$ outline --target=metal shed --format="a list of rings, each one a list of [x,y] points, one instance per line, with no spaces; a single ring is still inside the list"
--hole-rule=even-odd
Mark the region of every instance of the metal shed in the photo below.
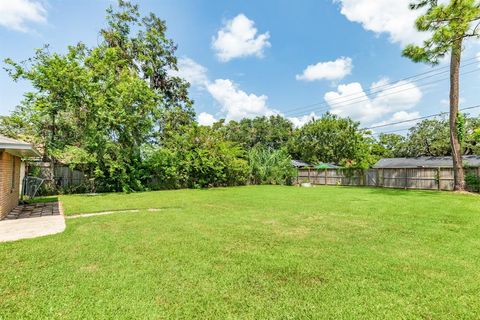
[[[313,167],[313,165],[309,163],[299,160],[291,160],[291,163],[293,167],[298,168],[309,168]]]

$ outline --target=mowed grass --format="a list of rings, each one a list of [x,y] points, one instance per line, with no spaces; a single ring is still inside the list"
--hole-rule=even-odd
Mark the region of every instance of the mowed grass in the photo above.
[[[201,318],[208,319],[288,319],[292,318],[373,319],[479,319],[480,313],[480,197],[436,192],[336,187],[303,188],[274,186],[254,186],[205,190],[186,190],[91,196],[60,196],[67,214],[126,209],[146,209],[133,213],[123,213],[67,220],[67,230],[61,234],[40,238],[0,244],[0,319],[99,319],[106,318],[143,319]],[[149,208],[161,209],[153,212]]]

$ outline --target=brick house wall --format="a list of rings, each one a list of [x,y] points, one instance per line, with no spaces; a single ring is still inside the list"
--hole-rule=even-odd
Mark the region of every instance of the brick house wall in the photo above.
[[[6,152],[0,151],[0,220],[4,217],[18,204],[20,191],[19,189],[21,184],[19,180],[20,180],[20,175],[21,159]]]

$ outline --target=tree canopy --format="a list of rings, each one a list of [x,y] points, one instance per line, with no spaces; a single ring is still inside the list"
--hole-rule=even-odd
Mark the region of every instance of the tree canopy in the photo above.
[[[199,125],[195,120],[194,103],[189,96],[189,83],[170,72],[177,69],[176,44],[166,36],[166,23],[152,13],[142,17],[137,5],[121,0],[118,5],[107,10],[106,27],[99,31],[99,43],[91,48],[80,42],[68,47],[64,53],[51,52],[48,45],[36,51],[30,59],[19,62],[6,58],[6,70],[14,81],[27,80],[33,89],[26,93],[22,102],[9,117],[0,117],[0,134],[32,142],[41,150],[44,160],[54,165],[60,163],[82,171],[95,185],[96,191],[126,191],[152,189],[192,188],[260,183],[288,184],[292,182],[293,172],[290,160],[296,159],[314,163],[330,163],[353,168],[367,168],[383,157],[434,156],[452,155],[452,149],[449,140],[449,122],[443,119],[427,119],[413,126],[407,135],[379,134],[362,129],[359,122],[328,113],[296,129],[291,121],[281,115],[266,116],[227,122],[221,120],[208,127]],[[456,124],[461,154],[480,154],[480,119],[461,114]],[[438,59],[442,51],[434,48],[435,42],[427,42],[423,49],[411,47],[404,52],[418,53],[417,58],[423,60],[423,53],[433,49]],[[419,20],[422,27],[429,28],[424,20]]]
[[[171,132],[180,132],[193,123],[194,117],[192,102],[188,96],[188,83],[181,79],[169,75],[169,70],[176,69],[175,44],[165,36],[166,23],[153,14],[140,18],[138,7],[125,1],[119,1],[118,9],[108,8],[107,13],[107,28],[100,31],[101,39],[99,46],[89,48],[81,43],[69,47],[66,54],[50,53],[48,46],[36,51],[36,55],[24,63],[19,63],[7,58],[7,71],[14,80],[25,79],[32,84],[34,91],[26,93],[22,104],[6,122],[11,131],[23,131],[42,147],[45,160],[57,161],[56,155],[73,150],[83,150],[79,153],[90,160],[89,174],[103,183],[102,188],[109,190],[128,190],[141,188],[139,165],[141,161],[141,147],[147,143],[163,144]]]

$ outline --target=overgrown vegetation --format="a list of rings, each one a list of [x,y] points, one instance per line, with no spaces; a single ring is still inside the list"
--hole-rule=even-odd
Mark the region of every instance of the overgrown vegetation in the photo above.
[[[296,171],[292,166],[291,162],[291,158],[287,152],[281,149],[279,150],[270,149],[260,146],[256,146],[248,152],[249,159],[250,177],[251,184],[283,184],[287,185],[292,184]]]
[[[13,80],[27,80],[34,90],[26,93],[23,101],[9,117],[0,117],[0,134],[32,142],[42,151],[44,160],[56,164],[65,164],[86,174],[86,183],[80,187],[62,191],[138,191],[150,189],[167,189],[254,184],[287,184],[291,182],[292,168],[288,166],[290,158],[314,163],[323,162],[359,169],[368,168],[381,157],[438,156],[451,155],[448,122],[444,119],[427,119],[415,125],[406,136],[390,133],[379,135],[361,128],[358,122],[327,113],[297,129],[290,121],[280,115],[226,122],[221,120],[209,127],[199,126],[195,121],[193,103],[188,94],[189,84],[170,72],[177,69],[176,44],[166,37],[166,23],[154,14],[141,17],[139,8],[127,1],[120,0],[118,7],[107,9],[107,27],[99,31],[99,44],[90,48],[81,42],[68,48],[65,54],[52,52],[46,47],[38,50],[31,59],[21,62],[6,59],[7,70]],[[461,149],[462,154],[480,154],[480,119],[465,115],[457,125],[462,142]],[[52,193],[56,185],[51,183]]]
[[[470,173],[466,175],[466,179],[467,188],[468,186],[471,190],[472,191],[476,192],[480,192],[480,177],[477,176],[477,175]]]
[[[222,139],[219,134],[210,128],[194,125],[181,135],[173,135],[162,147],[154,147],[150,146],[145,150],[143,166],[145,175],[143,180],[145,185],[154,189],[197,188],[219,186],[230,186],[247,184],[249,169],[245,151],[235,143]]]

